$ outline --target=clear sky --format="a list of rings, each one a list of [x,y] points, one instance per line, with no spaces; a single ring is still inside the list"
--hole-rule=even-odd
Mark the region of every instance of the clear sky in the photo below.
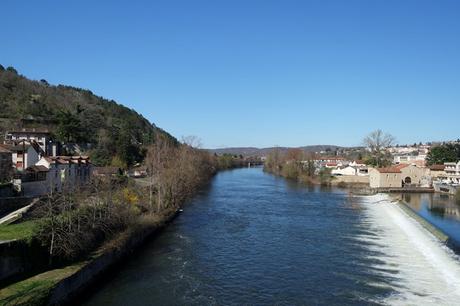
[[[197,135],[206,147],[251,146],[298,146],[316,144],[358,145],[368,132],[380,128],[394,135],[400,143],[460,138],[460,0],[367,0],[265,1],[247,0],[173,1],[36,1],[2,0],[0,6],[2,32],[0,47],[0,65],[14,67],[22,74],[34,79],[44,79],[53,84],[65,84],[90,89],[95,93],[135,109],[157,125],[177,136]]]

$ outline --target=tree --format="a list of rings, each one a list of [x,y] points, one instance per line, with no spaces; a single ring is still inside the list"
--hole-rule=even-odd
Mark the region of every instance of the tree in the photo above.
[[[452,144],[448,143],[444,144],[438,146],[432,147],[430,151],[427,156],[427,161],[428,165],[439,164],[443,164],[446,162],[457,162],[460,158],[460,144]]]
[[[264,169],[270,172],[272,172],[276,174],[279,174],[281,170],[283,161],[281,154],[281,153],[278,147],[276,147],[267,155],[266,160],[264,165]]]
[[[302,160],[303,156],[303,152],[301,149],[297,148],[292,148],[288,150],[286,154],[286,160],[288,161],[292,161],[299,162]]]
[[[387,148],[394,144],[395,138],[390,134],[385,133],[380,129],[370,133],[369,135],[364,138],[363,142],[367,149],[369,153],[367,154],[369,155],[367,159],[368,163],[374,166],[381,167],[391,164],[391,157],[387,150]]]
[[[6,71],[13,72],[11,73],[18,74],[17,70],[14,68],[14,67],[10,66],[6,68]]]
[[[304,165],[304,170],[308,177],[313,177],[315,175],[316,169],[315,162],[310,158],[309,158]]]
[[[68,143],[72,141],[78,143],[85,139],[84,133],[83,132],[83,128],[77,116],[73,114],[69,111],[62,111],[58,113],[57,118],[58,123],[57,132],[58,137],[63,141]]]

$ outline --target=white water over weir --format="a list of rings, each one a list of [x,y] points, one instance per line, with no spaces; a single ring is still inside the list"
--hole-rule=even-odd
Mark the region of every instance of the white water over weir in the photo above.
[[[381,194],[369,197],[362,197],[362,201],[365,208],[364,221],[369,230],[369,234],[361,235],[358,239],[369,243],[371,251],[378,253],[371,258],[377,262],[373,267],[389,278],[393,279],[391,286],[397,293],[388,297],[383,301],[378,302],[390,305],[460,305],[460,260],[458,256],[412,218],[396,205],[392,203],[387,195]]]

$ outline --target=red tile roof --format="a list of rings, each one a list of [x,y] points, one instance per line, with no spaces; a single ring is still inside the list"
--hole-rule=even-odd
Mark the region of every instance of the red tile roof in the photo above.
[[[392,166],[393,167],[377,168],[376,170],[381,173],[401,173],[401,171],[398,167]]]
[[[429,168],[430,170],[435,171],[444,171],[445,169],[445,165],[441,164],[434,164],[436,165],[431,165]]]

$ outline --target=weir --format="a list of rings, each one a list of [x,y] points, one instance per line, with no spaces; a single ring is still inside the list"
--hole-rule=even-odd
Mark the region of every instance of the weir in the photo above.
[[[364,236],[360,239],[373,242],[374,246],[369,247],[370,250],[379,251],[378,255],[373,256],[377,263],[373,267],[381,270],[385,274],[390,273],[383,271],[390,270],[397,271],[397,274],[391,273],[393,278],[391,285],[397,293],[386,298],[385,303],[396,305],[431,305],[436,303],[440,305],[456,305],[460,299],[460,264],[459,257],[443,243],[448,241],[448,237],[432,226],[422,221],[404,205],[391,203],[390,199],[385,195],[380,194],[362,199],[366,210],[366,222],[372,231],[379,233],[372,237]]]

